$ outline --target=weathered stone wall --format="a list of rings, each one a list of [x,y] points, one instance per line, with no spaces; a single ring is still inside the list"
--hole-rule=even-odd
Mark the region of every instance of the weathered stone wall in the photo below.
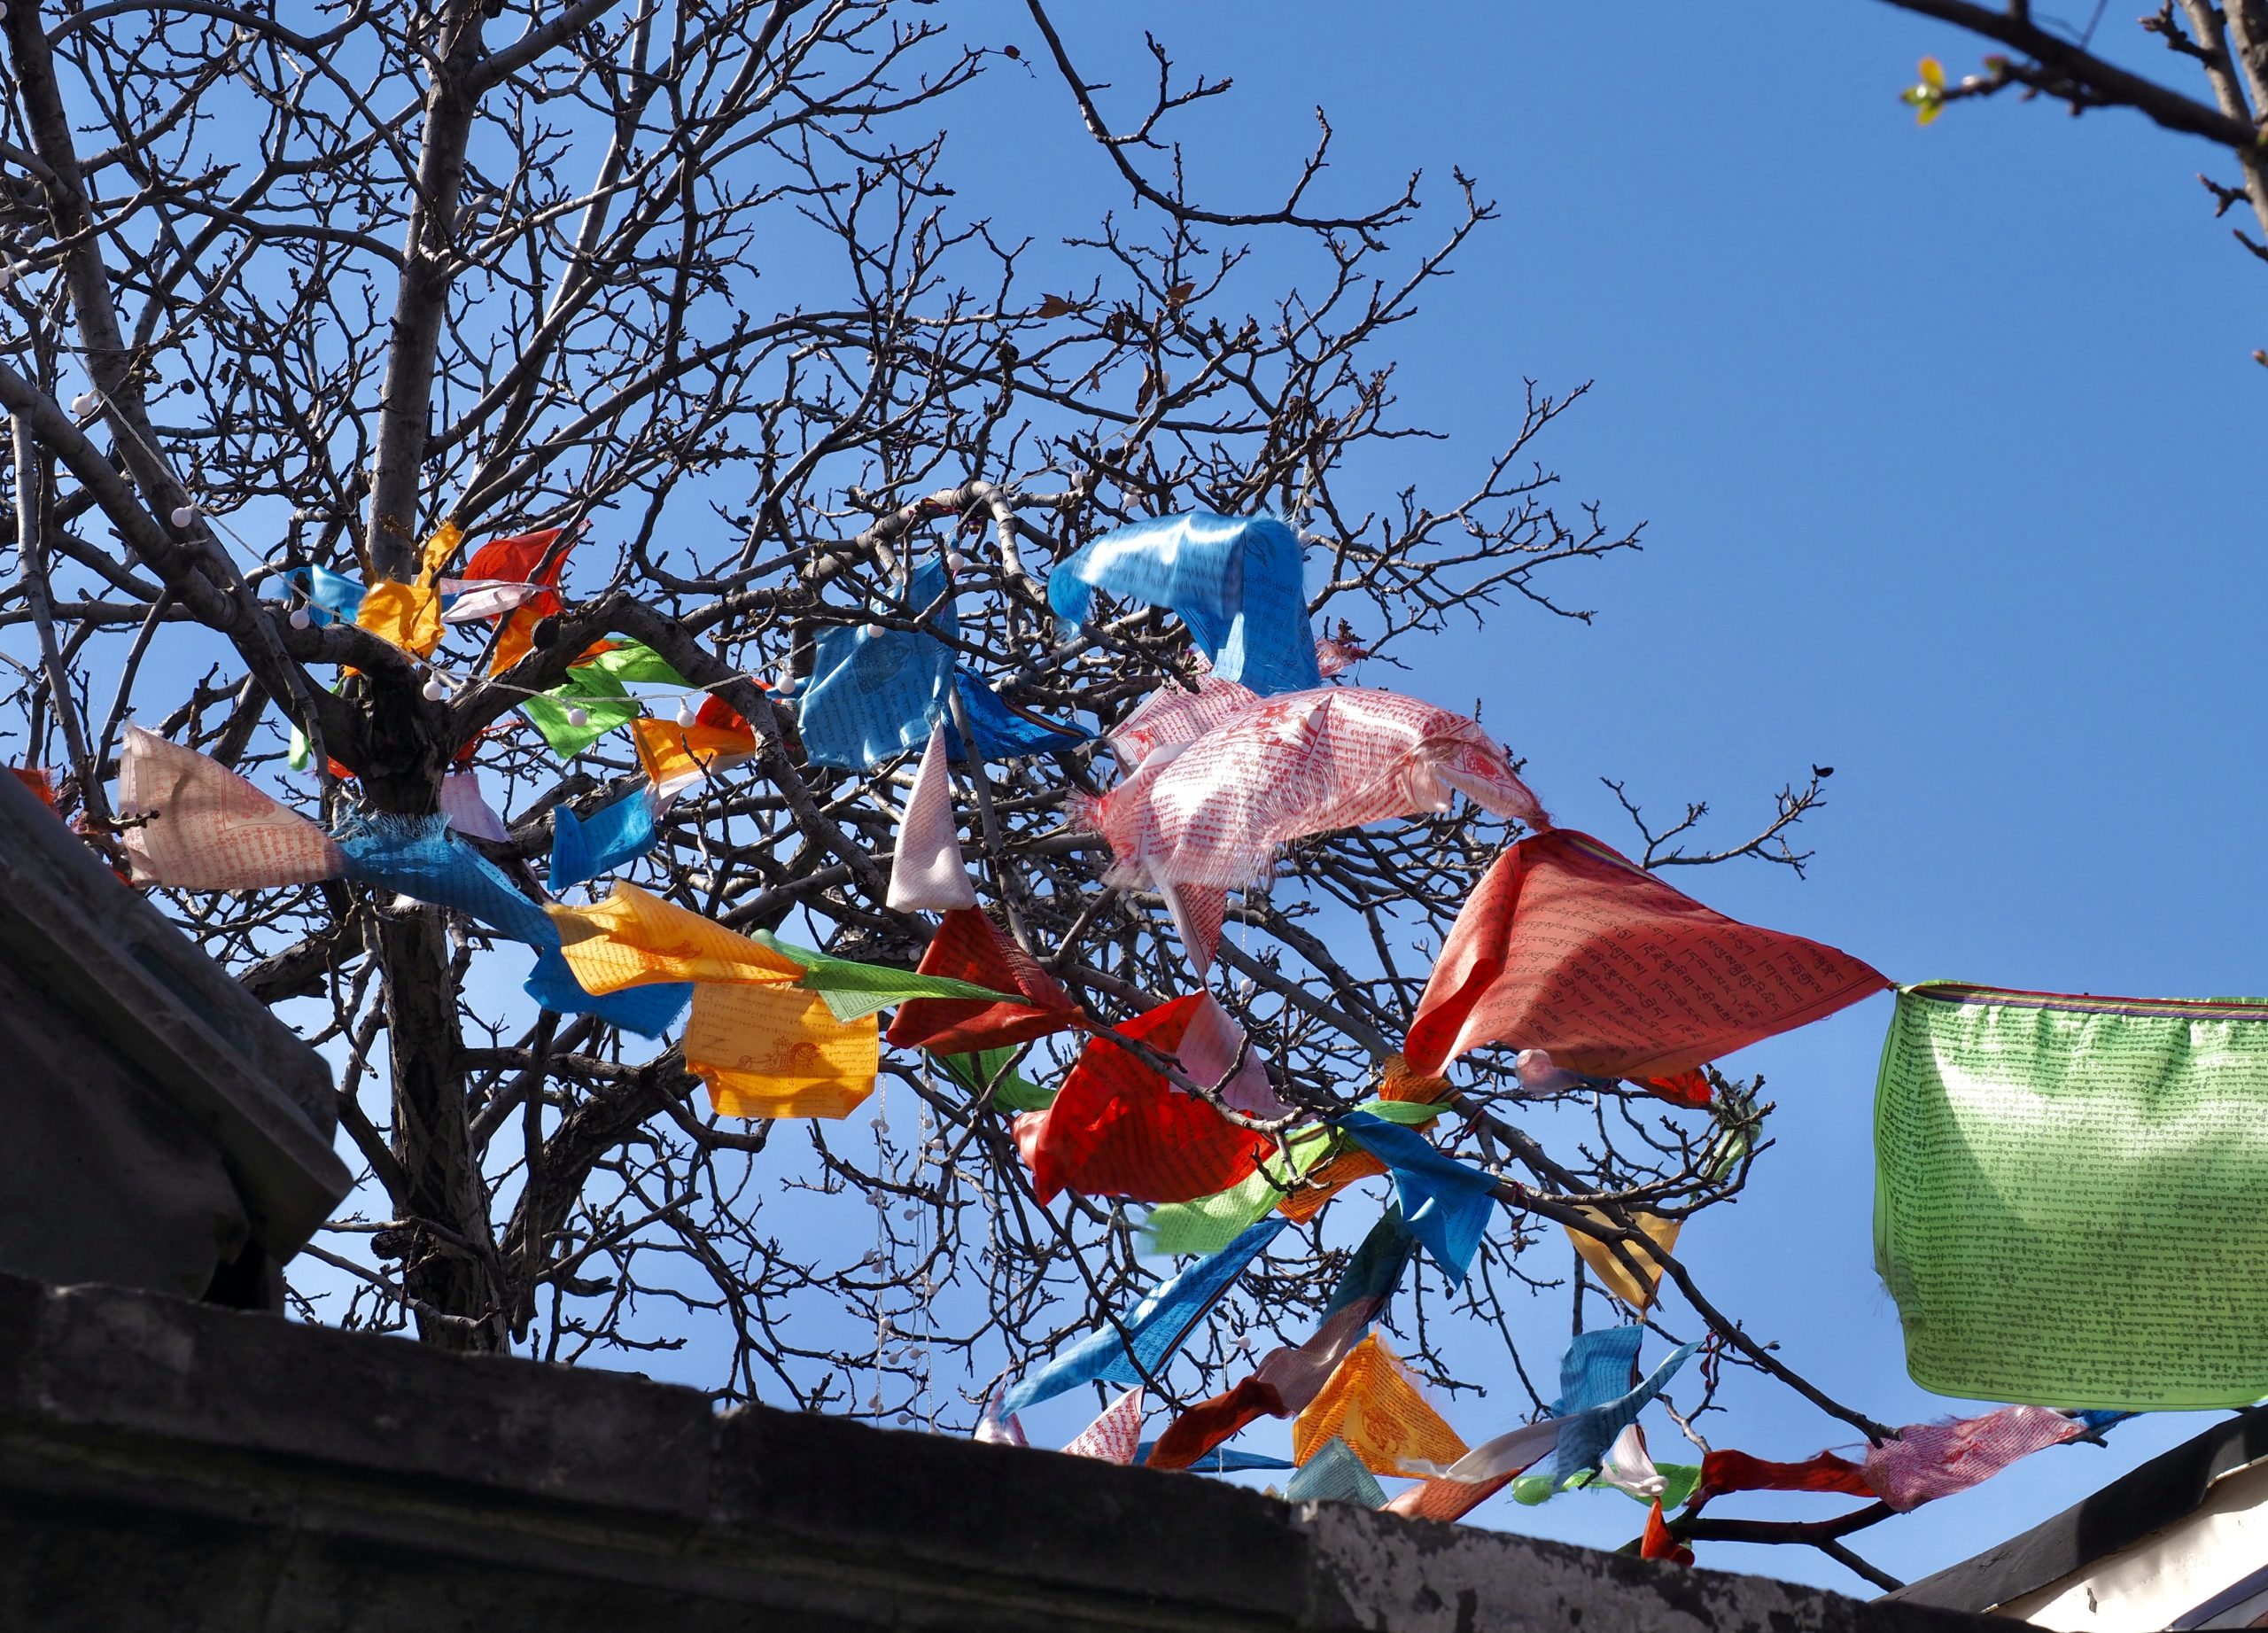
[[[453,1633],[462,1630],[958,1629],[1071,1633],[1091,1629],[1612,1629],[1901,1633],[2009,1625],[1924,1606],[1858,1602],[1765,1579],[1690,1570],[1483,1531],[1409,1522],[1335,1505],[1299,1507],[1205,1480],[754,1407],[717,1414],[700,1393],[625,1375],[439,1354],[407,1343],[103,1287],[58,1288],[0,1276],[0,1627],[56,1633],[160,1628],[178,1633]]]

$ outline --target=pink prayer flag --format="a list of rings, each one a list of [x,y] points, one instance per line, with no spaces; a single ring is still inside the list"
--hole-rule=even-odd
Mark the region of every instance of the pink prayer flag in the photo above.
[[[941,912],[976,906],[977,899],[960,849],[952,802],[943,723],[935,726],[913,781],[897,832],[886,905],[899,911],[933,910]]]
[[[1158,750],[1183,747],[1211,729],[1260,703],[1259,695],[1239,682],[1225,680],[1208,672],[1200,677],[1194,692],[1169,680],[1140,704],[1107,735],[1110,746],[1129,772],[1136,770]]]
[[[327,833],[211,758],[128,722],[120,750],[117,802],[121,817],[147,819],[123,832],[135,883],[196,890],[250,890],[333,879],[345,873],[345,856]]]
[[[1262,699],[1244,707],[1179,748],[1161,742],[1136,771],[1094,804],[1091,820],[1114,847],[1114,882],[1186,893],[1175,906],[1182,934],[1199,968],[1209,964],[1218,930],[1200,892],[1225,890],[1258,879],[1279,846],[1305,836],[1449,807],[1454,789],[1492,812],[1542,828],[1550,820],[1526,786],[1511,772],[1506,752],[1472,719],[1398,694],[1353,688],[1326,687]]]
[[[1112,1401],[1082,1433],[1062,1449],[1066,1454],[1099,1459],[1122,1466],[1131,1465],[1138,1450],[1145,1402],[1144,1389],[1138,1387],[1129,1389]]]
[[[485,800],[477,772],[468,770],[445,774],[437,802],[449,827],[462,834],[498,843],[508,843],[510,836],[501,817]]]
[[[1410,1025],[1402,1054],[1412,1071],[1434,1076],[1451,1060],[1490,1042],[1546,1051],[1556,1066],[1588,1075],[1642,1079],[1669,1077],[1760,1039],[1823,1017],[1890,985],[1881,974],[1849,954],[1806,938],[1745,925],[1709,909],[1586,835],[1561,829],[1532,836],[1506,849],[1458,914]]]
[[[2051,1408],[2014,1404],[1976,1418],[1909,1426],[1900,1430],[1899,1438],[1869,1449],[1864,1466],[1866,1483],[1893,1509],[1903,1512],[1975,1486],[2031,1453],[2078,1437],[2085,1428],[2081,1422]]]

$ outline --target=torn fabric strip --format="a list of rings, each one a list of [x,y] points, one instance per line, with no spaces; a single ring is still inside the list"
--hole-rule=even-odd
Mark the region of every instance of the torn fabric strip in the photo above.
[[[1865,1481],[1893,1510],[1905,1512],[1925,1503],[1969,1489],[2031,1453],[2075,1438],[2084,1432],[2083,1425],[2061,1412],[2036,1405],[2014,1405],[1973,1418],[1907,1426],[1899,1430],[1899,1437],[1870,1448],[1865,1458]]]

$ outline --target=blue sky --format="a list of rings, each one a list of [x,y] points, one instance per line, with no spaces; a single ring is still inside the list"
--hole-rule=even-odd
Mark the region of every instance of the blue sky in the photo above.
[[[2070,117],[2012,99],[1957,106],[1927,131],[1895,99],[1926,51],[1958,74],[1982,53],[1954,33],[1859,0],[1716,5],[1419,7],[1301,7],[1169,4],[1061,17],[1092,73],[1155,31],[1187,66],[1237,82],[1184,127],[1193,168],[1222,199],[1260,201],[1309,139],[1318,102],[1338,129],[1337,197],[1353,198],[1420,166],[1437,206],[1461,164],[1503,211],[1404,338],[1397,383],[1412,416],[1452,433],[1391,478],[1450,485],[1514,424],[1524,377],[1595,390],[1547,439],[1542,455],[1613,521],[1645,520],[1647,548],[1571,580],[1589,628],[1509,611],[1480,639],[1449,634],[1397,686],[1480,698],[1559,820],[1616,841],[1627,832],[1600,776],[1665,809],[1705,797],[1732,832],[1813,762],[1837,767],[1808,881],[1751,864],[1679,879],[1723,910],[1846,945],[1901,981],[1941,976],[2051,990],[2188,995],[2263,991],[2254,926],[2266,867],[2252,837],[2262,782],[2237,726],[2253,696],[2263,571],[2237,478],[2257,456],[2263,271],[2231,243],[2193,178],[2211,151],[2117,113]],[[1870,1091],[1889,1002],[1879,999],[1737,1060],[1768,1076],[1777,1141],[1740,1203],[1693,1225],[1682,1245],[1705,1284],[1826,1388],[1894,1423],[1954,1410],[1906,1380],[1895,1310],[1871,1269]],[[2064,1448],[1853,1542],[1895,1575],[1919,1575],[2036,1521],[2210,1419],[2179,1414],[2121,1427],[2109,1450]],[[1015,188],[1004,218],[1057,210],[1072,225],[1124,198],[1065,122],[1059,87],[997,74],[983,120],[954,122],[963,163]],[[1759,1456],[1801,1457],[1848,1435],[1778,1388],[1754,1388],[1710,1432]],[[1609,1546],[1635,1534],[1639,1511],[1619,1497],[1568,1495],[1539,1510],[1492,1504],[1486,1522]],[[1871,1591],[1815,1552],[1714,1544],[1703,1561]],[[1037,49],[1021,7],[961,8],[957,27]],[[1833,1500],[1751,1498],[1725,1512],[1815,1517]],[[2102,43],[2152,70],[2119,18]],[[1494,1431],[1481,1405],[1451,1411],[1472,1437]]]

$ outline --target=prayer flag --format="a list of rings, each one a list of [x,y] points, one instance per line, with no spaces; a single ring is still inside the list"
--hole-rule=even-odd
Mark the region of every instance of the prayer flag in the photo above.
[[[659,840],[656,815],[649,786],[635,787],[584,818],[579,818],[564,803],[553,808],[554,831],[548,883],[555,893],[618,870],[650,851]]]
[[[1378,1474],[1403,1474],[1406,1464],[1453,1465],[1466,1453],[1464,1443],[1424,1398],[1412,1377],[1374,1333],[1357,1344],[1293,1423],[1293,1461],[1306,1463],[1326,1438],[1341,1437],[1366,1467]]]
[[[1713,1450],[1705,1453],[1694,1500],[1705,1503],[1716,1496],[1751,1490],[1775,1490],[1836,1493],[1872,1499],[1876,1495],[1860,1466],[1826,1450],[1799,1463],[1767,1461],[1736,1450]]]
[[[338,878],[346,871],[346,857],[319,825],[291,811],[211,758],[161,737],[129,721],[122,728],[117,802],[120,817],[142,820],[122,834],[135,883],[196,890],[251,890]]]
[[[1865,1462],[1865,1481],[1892,1508],[1901,1512],[1972,1487],[2032,1452],[2076,1438],[2085,1431],[2081,1424],[2062,1413],[2037,1405],[2016,1405],[1969,1419],[1908,1426],[1899,1431],[1898,1437],[1869,1449]]]
[[[804,975],[803,967],[769,947],[626,883],[617,882],[605,901],[579,908],[554,905],[545,909],[558,930],[564,959],[579,984],[594,996],[657,982],[732,983],[747,982],[795,983]]]
[[[970,909],[978,904],[960,848],[948,771],[943,727],[936,727],[920,762],[898,824],[885,905],[898,911]]]
[[[1138,1238],[1145,1253],[1182,1256],[1215,1251],[1284,1201],[1286,1188],[1316,1158],[1329,1151],[1333,1138],[1330,1131],[1314,1127],[1292,1135],[1292,1171],[1285,1173],[1270,1151],[1262,1153],[1256,1170],[1238,1184],[1208,1196],[1151,1208],[1143,1221]]]
[[[1285,1226],[1280,1217],[1258,1222],[1220,1252],[1187,1266],[1118,1321],[1105,1323],[1084,1338],[1060,1351],[1046,1365],[1010,1389],[1001,1400],[1002,1413],[1015,1413],[1084,1383],[1104,1380],[1130,1384],[1141,1383],[1146,1368],[1153,1378],[1239,1275]]]
[[[1285,1485],[1285,1499],[1294,1502],[1344,1502],[1374,1509],[1383,1506],[1386,1497],[1377,1480],[1343,1439],[1334,1435],[1322,1443]]]
[[[1180,618],[1216,674],[1263,693],[1293,691],[1322,684],[1304,594],[1302,547],[1290,527],[1275,517],[1231,517],[1194,511],[1136,522],[1086,543],[1054,568],[1046,585],[1050,603],[1060,619],[1073,627],[1085,622],[1096,588],[1127,600],[1169,607]]]
[[[1143,1389],[1138,1385],[1115,1398],[1082,1433],[1062,1449],[1066,1454],[1094,1458],[1122,1466],[1131,1464],[1139,1449],[1145,1396]]]
[[[1935,983],[1901,989],[1882,1057],[1876,1101],[1876,1264],[1899,1308],[1911,1377],[1936,1394],[2070,1408],[2146,1411],[2241,1406],[2268,1394],[2267,1213],[2255,1204],[2268,1193],[2268,1002],[2073,997]]]
[[[741,1117],[847,1117],[874,1089],[879,1064],[879,1039],[872,1015],[848,1023],[836,1018],[819,995],[777,981],[695,984],[684,1044],[687,1068],[706,1084],[717,1115]]]
[[[1068,991],[984,913],[972,906],[945,912],[919,968],[920,975],[960,981],[988,993],[984,999],[908,998],[895,1015],[887,1038],[895,1047],[923,1046],[940,1054],[961,1054],[1020,1044],[1084,1023],[1084,1016]]]
[[[1564,1226],[1578,1256],[1607,1292],[1641,1312],[1651,1303],[1663,1271],[1641,1246],[1628,1245],[1626,1250],[1641,1272],[1637,1277],[1617,1258],[1610,1243]],[[1673,1250],[1682,1229],[1682,1220],[1634,1210],[1630,1216],[1635,1228],[1667,1253]],[[1603,1210],[1578,1206],[1578,1211],[1604,1226],[1612,1223]]]
[[[1259,877],[1278,847],[1301,836],[1424,812],[1447,811],[1456,789],[1492,812],[1542,827],[1549,819],[1511,770],[1505,751],[1473,720],[1412,698],[1354,688],[1326,687],[1262,700],[1208,730],[1170,756],[1157,752],[1093,804],[1090,819],[1113,847],[1115,882],[1223,892]],[[1212,956],[1218,920],[1210,902],[1179,924],[1194,963],[1203,968]]]
[[[442,633],[439,589],[428,585],[413,585],[384,579],[365,590],[354,616],[357,625],[387,642],[422,657],[429,656],[438,645]]]
[[[710,696],[701,706],[692,727],[647,716],[631,722],[639,758],[659,798],[666,799],[711,773],[739,765],[755,757],[754,730],[744,719],[717,697]]]
[[[1245,1178],[1270,1143],[1263,1135],[1229,1124],[1207,1101],[1172,1086],[1161,1074],[1109,1038],[1097,1037],[1086,1044],[1050,1108],[1019,1117],[1014,1131],[1021,1155],[1031,1170],[1035,1192],[1043,1205],[1066,1188],[1085,1195],[1156,1201],[1188,1201],[1225,1188]],[[1206,994],[1192,992],[1121,1024],[1118,1032],[1169,1055],[1176,1050]]]
[[[1592,838],[1562,828],[1526,837],[1500,856],[1457,916],[1411,1023],[1403,1051],[1413,1069],[1428,1073],[1489,1042],[1546,1050],[1559,1067],[1594,1076],[1643,1079],[1674,1074],[1835,1012],[1890,984],[1878,972],[1845,953],[1805,938],[1743,925],[1697,903]]]
[[[953,673],[953,650],[934,634],[916,630],[836,626],[820,630],[813,641],[814,667],[797,691],[798,730],[809,764],[860,771],[920,744],[946,715],[945,689]],[[945,602],[929,623],[942,634],[957,637],[959,627],[944,564],[932,559],[913,571],[898,610],[909,617],[919,615],[944,595]]]
[[[1359,1109],[1339,1117],[1336,1125],[1392,1171],[1408,1227],[1455,1286],[1463,1282],[1494,1210],[1495,1178],[1446,1155],[1422,1135]]]
[[[1092,734],[1079,727],[1051,720],[1005,701],[994,691],[965,671],[955,668],[951,679],[982,758],[1004,760],[1039,752],[1058,752],[1090,741]],[[967,757],[956,722],[947,718],[941,722],[949,758],[964,761]]]
[[[838,1019],[848,1021],[871,1016],[880,1010],[912,999],[965,999],[990,1005],[1003,1001],[1004,994],[966,981],[851,960],[788,943],[769,932],[757,931],[754,938],[803,967],[799,985],[819,993]]]

